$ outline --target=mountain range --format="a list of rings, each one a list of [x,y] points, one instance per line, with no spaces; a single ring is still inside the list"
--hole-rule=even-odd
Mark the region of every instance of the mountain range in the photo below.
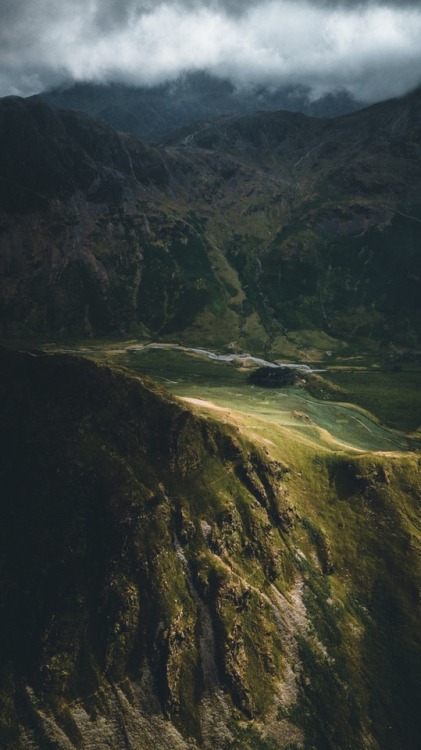
[[[319,117],[337,116],[360,108],[364,106],[344,91],[333,92],[315,100],[310,97],[310,92],[303,86],[268,87],[263,85],[237,88],[229,80],[212,76],[204,71],[186,74],[169,83],[145,87],[126,86],[119,84],[100,85],[91,83],[70,85],[42,92],[39,96],[46,103],[57,108],[80,110],[103,120],[117,130],[132,133],[147,142],[157,142],[176,129],[190,124],[195,121],[227,114],[241,114],[262,111],[292,110]]]
[[[412,387],[416,406],[421,332],[421,91],[340,116],[322,118],[291,111],[250,111],[255,100],[200,76],[177,84],[171,105],[168,88],[130,97],[130,90],[82,88],[26,99],[11,96],[0,100],[0,553],[0,750],[289,750],[416,750],[419,742],[419,507],[421,483],[417,410],[391,429],[370,413],[349,403],[351,393],[335,384],[333,363],[362,390],[368,377],[370,409],[374,391],[398,413]],[[144,375],[148,362],[155,362],[158,376],[176,396]],[[235,101],[242,111],[217,111],[208,104],[213,85],[218,108]],[[85,103],[103,120],[71,107]],[[202,81],[204,94],[195,108],[193,95]],[[149,122],[145,143],[136,136]]]
[[[38,100],[7,98],[0,102],[1,155],[1,312],[3,336],[88,336],[142,334],[151,336],[280,353],[292,350],[304,339],[322,351],[364,340],[416,349],[420,335],[420,168],[421,94],[419,89],[403,99],[393,100],[335,119],[318,119],[285,111],[222,117],[184,128],[158,147],[145,145],[129,134],[118,133],[83,113],[53,109]]]

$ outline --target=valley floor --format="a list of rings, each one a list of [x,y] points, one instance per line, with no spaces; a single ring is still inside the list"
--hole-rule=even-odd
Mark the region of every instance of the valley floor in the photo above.
[[[250,420],[291,430],[309,443],[338,451],[399,451],[416,450],[421,447],[421,435],[415,431],[421,425],[421,369],[414,368],[397,372],[390,369],[381,369],[377,363],[365,365],[363,357],[358,358],[358,363],[335,363],[331,366],[284,362],[297,371],[320,373],[338,392],[321,392],[322,398],[315,398],[303,387],[263,388],[249,383],[249,375],[253,368],[271,363],[247,353],[223,354],[198,348],[183,347],[177,344],[162,344],[115,342],[105,346],[98,341],[91,346],[76,346],[73,351],[92,357],[96,360],[117,364],[147,375],[158,381],[174,395],[190,400],[195,398],[203,406],[206,401],[228,412],[238,412]]]

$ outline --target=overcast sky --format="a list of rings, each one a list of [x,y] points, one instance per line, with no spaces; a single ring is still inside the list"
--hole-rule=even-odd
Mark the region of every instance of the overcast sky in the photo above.
[[[279,0],[137,0],[0,0],[0,96],[11,94],[28,95],[49,87],[72,81],[122,82],[151,85],[178,77],[181,73],[204,69],[217,76],[228,77],[240,86],[261,83],[273,86],[298,83],[310,86],[314,99],[329,91],[346,88],[359,99],[372,101],[404,93],[421,82],[421,0]]]

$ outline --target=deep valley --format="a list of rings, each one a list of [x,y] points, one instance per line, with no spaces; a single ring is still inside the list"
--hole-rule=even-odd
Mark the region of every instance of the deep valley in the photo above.
[[[243,112],[177,122],[181,129],[162,128],[161,143],[147,144],[83,112],[55,109],[38,97],[0,99],[0,611],[0,749],[9,750],[416,750],[421,732],[418,708],[421,646],[419,629],[421,452],[421,89],[408,95],[338,117],[321,119],[294,112]]]

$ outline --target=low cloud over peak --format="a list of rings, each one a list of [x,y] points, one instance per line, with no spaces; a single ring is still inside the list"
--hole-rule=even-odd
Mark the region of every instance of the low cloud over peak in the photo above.
[[[185,72],[203,70],[217,76],[230,78],[238,86],[262,84],[276,87],[300,83],[310,88],[314,98],[336,89],[346,89],[358,98],[368,102],[403,93],[421,82],[421,9],[417,2],[384,0],[294,0],[177,0],[162,2],[147,0],[39,0],[0,0],[0,96],[12,93],[26,95],[69,81],[121,82],[137,85],[151,85],[174,79]]]

